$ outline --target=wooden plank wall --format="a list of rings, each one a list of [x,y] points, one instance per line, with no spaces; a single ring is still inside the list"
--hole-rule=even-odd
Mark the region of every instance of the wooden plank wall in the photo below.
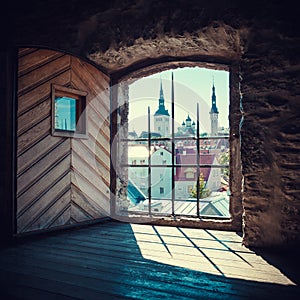
[[[16,209],[17,233],[29,232],[78,223],[85,221],[101,218],[109,214],[109,190],[110,176],[109,161],[110,157],[109,144],[109,78],[94,67],[71,56],[55,51],[43,49],[21,48],[19,52],[18,79],[18,113],[17,136],[17,205]],[[86,91],[88,92],[87,101],[87,117],[88,139],[78,139],[55,137],[51,135],[51,87],[52,83]]]
[[[71,139],[71,146],[72,150],[71,153],[72,169],[71,176],[72,190],[71,213],[71,222],[75,223],[91,219],[97,218],[101,215],[109,215],[110,205],[109,201],[110,195],[109,187],[110,183],[110,129],[109,116],[110,112],[109,103],[109,78],[90,65],[76,58],[72,57],[71,78],[71,86],[76,89],[88,91],[86,117],[87,115],[87,126],[89,135],[89,139]]]

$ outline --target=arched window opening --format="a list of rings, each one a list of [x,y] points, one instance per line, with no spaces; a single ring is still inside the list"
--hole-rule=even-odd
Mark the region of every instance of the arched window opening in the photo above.
[[[119,103],[117,129],[113,145],[117,147],[116,153],[119,159],[115,160],[116,175],[117,179],[115,208],[116,216],[159,218],[181,219],[188,218],[196,221],[208,219],[214,221],[232,222],[232,202],[237,200],[232,196],[232,191],[238,188],[232,184],[237,182],[236,177],[232,171],[232,166],[237,164],[238,157],[233,157],[231,144],[233,132],[231,128],[232,119],[230,111],[232,93],[230,79],[230,70],[228,66],[209,68],[194,66],[187,66],[165,70],[161,72],[153,72],[148,76],[130,76],[118,84],[118,99]]]

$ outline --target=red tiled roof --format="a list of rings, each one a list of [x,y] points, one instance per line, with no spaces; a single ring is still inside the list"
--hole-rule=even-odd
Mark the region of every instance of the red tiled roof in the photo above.
[[[195,154],[185,154],[187,155],[181,154],[177,154],[176,157],[176,163],[184,165],[185,164],[196,164],[197,162],[197,155]],[[195,181],[197,180],[196,171],[194,174],[194,178],[186,178],[185,174],[186,172],[185,171],[190,167],[186,167],[182,166],[183,167],[178,167],[176,168],[176,172],[175,181]],[[205,155],[200,155],[200,164],[205,164],[210,165],[214,162],[215,154],[203,154]],[[204,168],[200,168],[200,172],[203,174],[205,182],[206,181],[207,181],[209,177],[211,168],[210,167],[206,167]]]

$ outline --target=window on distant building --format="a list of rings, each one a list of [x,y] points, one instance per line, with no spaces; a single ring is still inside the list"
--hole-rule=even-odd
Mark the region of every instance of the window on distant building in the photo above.
[[[195,175],[194,177],[194,172],[190,171],[186,172],[186,179],[194,179]]]
[[[160,187],[160,194],[164,194],[164,187]]]
[[[52,85],[52,135],[57,136],[83,138],[87,138],[86,127],[86,117],[85,113],[86,103],[86,97],[87,93],[85,92],[57,85]]]

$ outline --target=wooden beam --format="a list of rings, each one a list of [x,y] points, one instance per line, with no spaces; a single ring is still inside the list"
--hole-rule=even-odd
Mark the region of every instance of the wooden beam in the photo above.
[[[15,175],[16,163],[16,88],[17,56],[14,48],[2,48],[0,51],[0,98],[2,102],[0,113],[0,141],[1,145],[0,156],[0,192],[1,196],[0,209],[0,236],[2,244],[10,241],[13,235],[15,228],[14,210],[16,179]]]

